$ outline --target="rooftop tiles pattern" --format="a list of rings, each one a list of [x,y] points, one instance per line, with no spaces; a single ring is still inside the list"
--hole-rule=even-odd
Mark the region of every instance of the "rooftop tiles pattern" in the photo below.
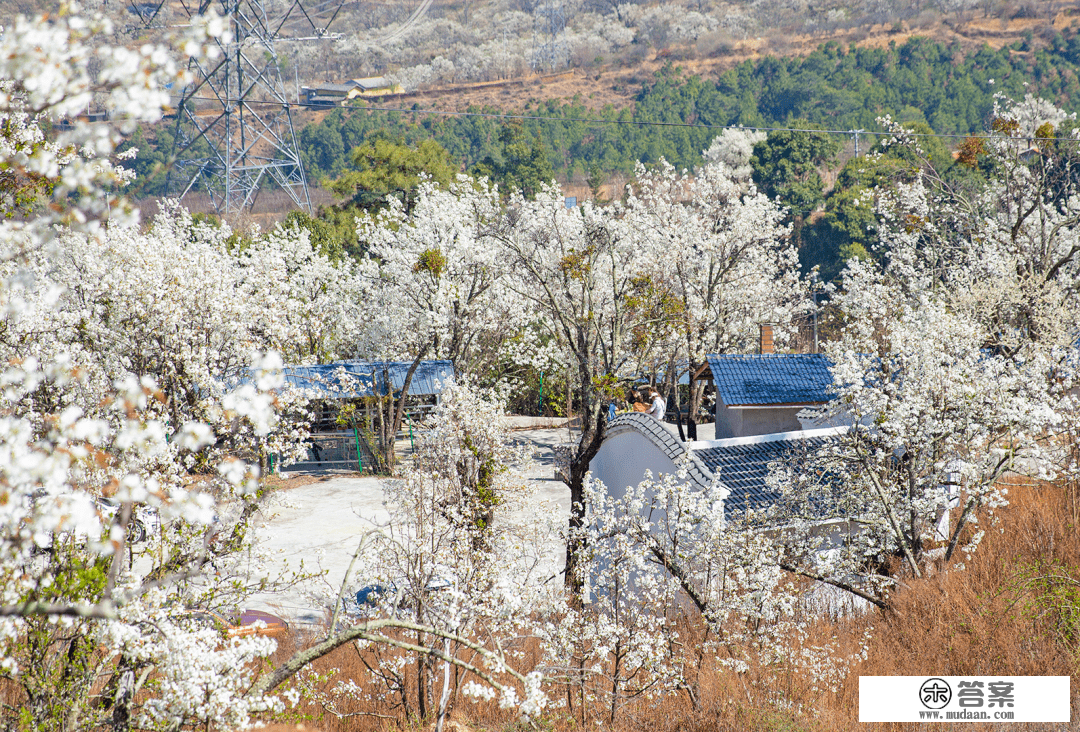
[[[745,355],[726,354],[707,356],[718,396],[725,405],[766,405],[823,403],[833,398],[828,389],[832,385],[831,360],[822,354],[777,354]]]
[[[825,445],[831,438],[827,436],[815,436],[798,439],[788,439],[695,449],[692,454],[712,472],[730,492],[724,502],[725,518],[730,519],[743,514],[748,510],[758,510],[768,508],[781,497],[766,484],[770,464],[782,464],[797,461],[804,455]]]

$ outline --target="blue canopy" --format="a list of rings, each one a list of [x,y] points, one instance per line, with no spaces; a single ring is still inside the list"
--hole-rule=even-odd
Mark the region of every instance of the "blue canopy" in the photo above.
[[[343,361],[333,363],[313,365],[286,365],[283,370],[286,384],[291,387],[315,392],[323,399],[346,399],[371,396],[387,396],[387,380],[395,393],[400,392],[412,362],[389,362]],[[411,396],[439,395],[454,379],[454,370],[451,360],[430,360],[420,362],[413,376],[408,393]],[[243,383],[251,379],[246,373],[238,382]]]

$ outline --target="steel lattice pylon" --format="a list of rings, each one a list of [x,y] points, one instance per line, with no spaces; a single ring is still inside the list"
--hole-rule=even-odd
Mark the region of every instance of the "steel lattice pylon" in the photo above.
[[[542,70],[546,67],[548,71],[553,71],[566,63],[568,50],[564,41],[560,40],[559,36],[565,31],[567,20],[565,8],[562,0],[552,0],[544,4],[538,4],[534,11],[534,54],[532,64],[534,70]],[[536,49],[536,39],[538,34],[545,36],[546,41]]]
[[[326,29],[316,27],[297,0],[283,18],[269,22],[262,0],[201,0],[198,4],[180,3],[189,16],[207,13],[212,6],[230,20],[232,36],[227,42],[217,41],[220,53],[215,60],[192,61],[193,83],[181,91],[177,104],[171,169],[166,184],[167,195],[182,198],[192,190],[206,190],[220,214],[250,209],[268,178],[288,193],[297,206],[310,212],[310,200],[292,118],[292,106],[287,99],[274,42],[293,10],[299,9],[319,37],[325,37]]]

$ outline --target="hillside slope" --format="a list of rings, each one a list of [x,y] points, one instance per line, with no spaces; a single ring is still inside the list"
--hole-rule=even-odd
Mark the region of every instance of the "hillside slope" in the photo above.
[[[962,51],[973,51],[983,46],[999,49],[1006,45],[1027,42],[1033,47],[1044,45],[1057,33],[1068,35],[1080,29],[1080,16],[1066,11],[1057,13],[1052,24],[1038,18],[983,18],[960,24],[938,19],[914,30],[907,24],[884,24],[783,37],[772,35],[735,41],[704,55],[694,49],[656,49],[645,58],[548,73],[528,73],[518,77],[481,82],[431,83],[402,94],[370,97],[372,105],[406,109],[414,107],[459,111],[474,107],[521,108],[525,100],[543,101],[569,99],[578,96],[585,107],[598,110],[608,105],[620,108],[632,105],[641,85],[667,64],[676,63],[690,74],[713,78],[742,62],[770,56],[795,56],[809,54],[821,44],[830,42],[872,48],[903,44],[914,36],[952,45]],[[324,111],[306,111],[300,116],[306,123],[326,116]]]

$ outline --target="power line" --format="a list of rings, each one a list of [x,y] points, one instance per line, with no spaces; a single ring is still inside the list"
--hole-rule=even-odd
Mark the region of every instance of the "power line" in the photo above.
[[[724,130],[728,129],[769,132],[809,132],[840,135],[848,137],[855,133],[883,137],[892,136],[897,133],[887,131],[823,129],[784,127],[729,125],[717,125],[698,123],[610,119],[585,118],[499,113],[465,112],[430,109],[407,109],[388,107],[363,106],[359,107],[341,107],[350,111],[370,111],[393,112],[403,114],[422,114],[438,116],[473,117],[499,119],[561,122],[565,123],[576,122],[598,126],[603,125],[615,125],[677,127]],[[984,134],[915,133],[905,130],[904,134],[910,137],[960,139],[992,139],[1025,141],[1034,138]],[[311,109],[331,110],[339,107],[326,107],[318,105],[299,105]],[[276,104],[276,102],[262,102],[248,99],[244,104]],[[211,97],[196,97],[203,100],[214,101]]]

